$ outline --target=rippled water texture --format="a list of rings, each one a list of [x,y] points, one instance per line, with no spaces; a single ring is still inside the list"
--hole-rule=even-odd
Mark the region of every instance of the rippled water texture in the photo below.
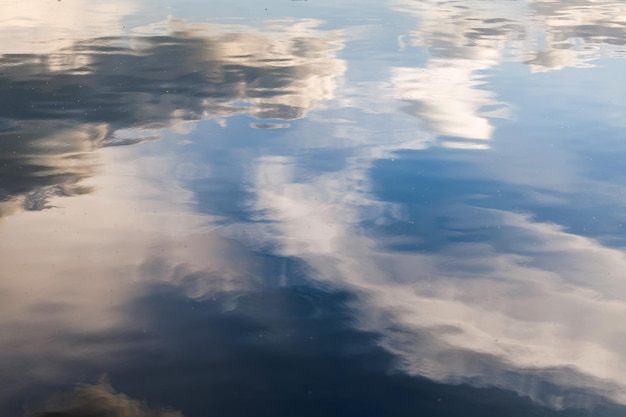
[[[281,1],[10,0],[0,3],[0,414],[10,417],[403,416],[575,416],[626,416],[626,80],[626,3],[606,0],[448,0]]]

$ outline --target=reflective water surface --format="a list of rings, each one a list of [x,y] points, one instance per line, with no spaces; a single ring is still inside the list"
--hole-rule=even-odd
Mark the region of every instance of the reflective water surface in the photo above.
[[[0,5],[0,414],[4,416],[405,416],[626,416],[626,140],[626,3],[606,0],[409,0],[232,2],[117,0],[10,0]]]

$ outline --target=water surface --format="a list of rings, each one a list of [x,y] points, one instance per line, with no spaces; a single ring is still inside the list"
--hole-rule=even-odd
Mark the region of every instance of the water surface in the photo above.
[[[0,348],[0,411],[7,416],[282,416],[621,416],[626,415],[626,173],[622,162],[626,154],[626,59],[626,4],[607,0],[443,1],[424,0],[219,2],[69,1],[12,0],[0,6]]]

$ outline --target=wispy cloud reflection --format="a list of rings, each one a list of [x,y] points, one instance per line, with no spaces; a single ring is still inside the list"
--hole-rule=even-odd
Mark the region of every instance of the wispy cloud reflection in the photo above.
[[[400,252],[386,248],[386,235],[373,235],[362,225],[407,224],[420,221],[407,208],[373,199],[363,187],[362,166],[352,164],[344,170],[303,182],[295,182],[288,168],[294,161],[266,159],[259,161],[257,177],[257,209],[268,223],[255,231],[268,241],[273,242],[279,255],[303,258],[315,268],[319,277],[361,294],[361,326],[385,334],[384,346],[404,358],[404,369],[439,380],[494,385],[510,389],[556,407],[590,407],[603,397],[626,404],[624,380],[626,357],[622,347],[626,341],[626,333],[615,327],[626,313],[626,285],[620,278],[626,268],[626,255],[620,250],[607,248],[591,239],[571,234],[556,225],[536,222],[527,216],[506,211],[445,204],[441,206],[442,229],[436,229],[445,243],[435,252]],[[490,239],[472,239],[474,231],[491,231]],[[428,235],[419,235],[412,238],[425,241],[428,249]],[[389,245],[398,243],[390,236]]]

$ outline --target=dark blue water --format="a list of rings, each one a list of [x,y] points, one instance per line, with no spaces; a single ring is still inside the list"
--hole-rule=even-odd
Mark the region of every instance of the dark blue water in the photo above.
[[[11,0],[0,6],[0,415],[9,417],[400,416],[626,416],[626,135],[626,4],[606,0],[434,1],[428,0],[219,2],[118,0],[103,2]]]

